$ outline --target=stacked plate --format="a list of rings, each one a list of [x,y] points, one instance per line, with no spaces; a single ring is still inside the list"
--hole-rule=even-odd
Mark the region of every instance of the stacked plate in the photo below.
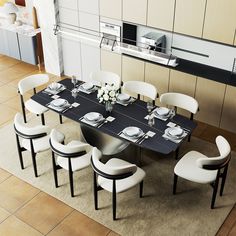
[[[61,108],[65,107],[69,104],[67,100],[60,98],[58,99],[54,99],[56,100],[51,101],[50,105],[54,106],[55,107],[61,107]]]
[[[131,126],[129,127],[128,127],[123,130],[123,134],[127,137],[131,138],[136,139],[140,137],[144,134],[142,130],[140,128]]]
[[[87,113],[84,117],[85,121],[89,122],[90,123],[96,124],[102,122],[104,119],[102,115],[103,114],[101,114],[97,112],[91,112]]]
[[[57,94],[65,89],[65,86],[64,85],[59,83],[54,82],[50,84],[50,86],[49,84],[45,90],[46,93],[47,91],[47,93],[56,95]]]
[[[163,117],[166,118],[164,117],[168,118],[170,113],[170,109],[169,109],[165,107],[159,107],[154,110],[154,115],[161,116],[159,117]]]
[[[119,95],[118,93],[117,100],[119,102],[125,104],[129,103],[131,99],[131,96],[127,95],[129,94],[120,93]]]
[[[185,134],[183,129],[179,127],[170,127],[172,128],[168,128],[165,130],[165,134],[169,137],[173,139],[179,139],[183,138]]]
[[[94,87],[94,85],[92,83],[88,82],[81,85],[81,86],[83,89],[88,91],[93,89]]]

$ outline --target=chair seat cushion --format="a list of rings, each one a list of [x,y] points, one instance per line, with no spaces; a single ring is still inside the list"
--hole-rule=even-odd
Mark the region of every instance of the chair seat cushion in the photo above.
[[[32,113],[37,114],[42,114],[46,112],[47,110],[48,112],[48,108],[43,106],[31,99],[30,99],[26,101],[25,104],[26,109]]]
[[[207,158],[206,156],[196,151],[190,151],[182,157],[178,163],[176,165],[174,169],[174,173],[179,176],[185,179],[189,180],[193,182],[205,184],[214,182],[216,178],[217,172],[217,170],[208,170],[198,167],[196,160],[200,158]]]
[[[50,137],[50,135],[48,135],[41,138],[35,139],[33,140],[34,152],[36,153],[48,150],[50,147],[49,141]],[[27,150],[31,151],[30,142],[30,140],[28,139],[22,139],[21,146],[23,147]],[[62,133],[58,133],[58,138],[61,143],[64,139],[65,138],[63,134]]]
[[[146,175],[146,174],[141,168],[137,167],[137,171],[132,175],[131,176],[120,180],[116,180],[116,192],[118,193],[123,192],[133,187],[138,184],[143,180]],[[104,189],[110,192],[112,192],[112,190],[113,180],[107,179],[103,177],[99,176],[98,177],[98,185],[99,185]],[[112,159],[111,159],[104,165],[107,165],[113,167],[118,167],[124,165],[129,165],[130,163],[120,159],[114,158]]]
[[[92,151],[89,152],[81,156],[73,158],[71,158],[72,170],[72,171],[76,171],[87,167],[90,165],[91,153]],[[57,164],[63,168],[64,169],[69,170],[68,162],[68,158],[59,156],[57,158]],[[77,145],[81,145],[82,143],[83,142],[73,140],[66,145],[70,146]]]

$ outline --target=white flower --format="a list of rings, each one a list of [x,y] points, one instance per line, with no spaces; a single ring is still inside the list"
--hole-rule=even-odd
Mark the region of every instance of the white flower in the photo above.
[[[115,95],[115,90],[114,92],[113,90],[109,92],[109,95],[112,97],[116,96]]]
[[[108,94],[104,94],[103,97],[104,101],[108,101],[109,99],[109,98]]]

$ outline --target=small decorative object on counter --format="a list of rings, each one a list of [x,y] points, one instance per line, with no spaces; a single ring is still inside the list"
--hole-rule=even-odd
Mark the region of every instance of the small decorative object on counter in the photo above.
[[[105,104],[105,107],[106,111],[110,113],[113,109],[113,106],[116,102],[118,94],[118,89],[115,85],[111,84],[113,85],[106,84],[105,86],[101,87],[98,91],[97,97],[99,101],[99,102]]]

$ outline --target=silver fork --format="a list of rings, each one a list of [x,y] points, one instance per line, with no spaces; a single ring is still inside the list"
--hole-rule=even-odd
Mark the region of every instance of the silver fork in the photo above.
[[[62,113],[64,113],[73,107],[71,104],[70,106],[61,112]]]
[[[148,135],[144,135],[144,136],[139,142],[140,145],[143,141],[148,139],[150,137]]]
[[[100,128],[103,124],[108,123],[108,120],[106,118],[102,123],[97,126],[97,128]]]

